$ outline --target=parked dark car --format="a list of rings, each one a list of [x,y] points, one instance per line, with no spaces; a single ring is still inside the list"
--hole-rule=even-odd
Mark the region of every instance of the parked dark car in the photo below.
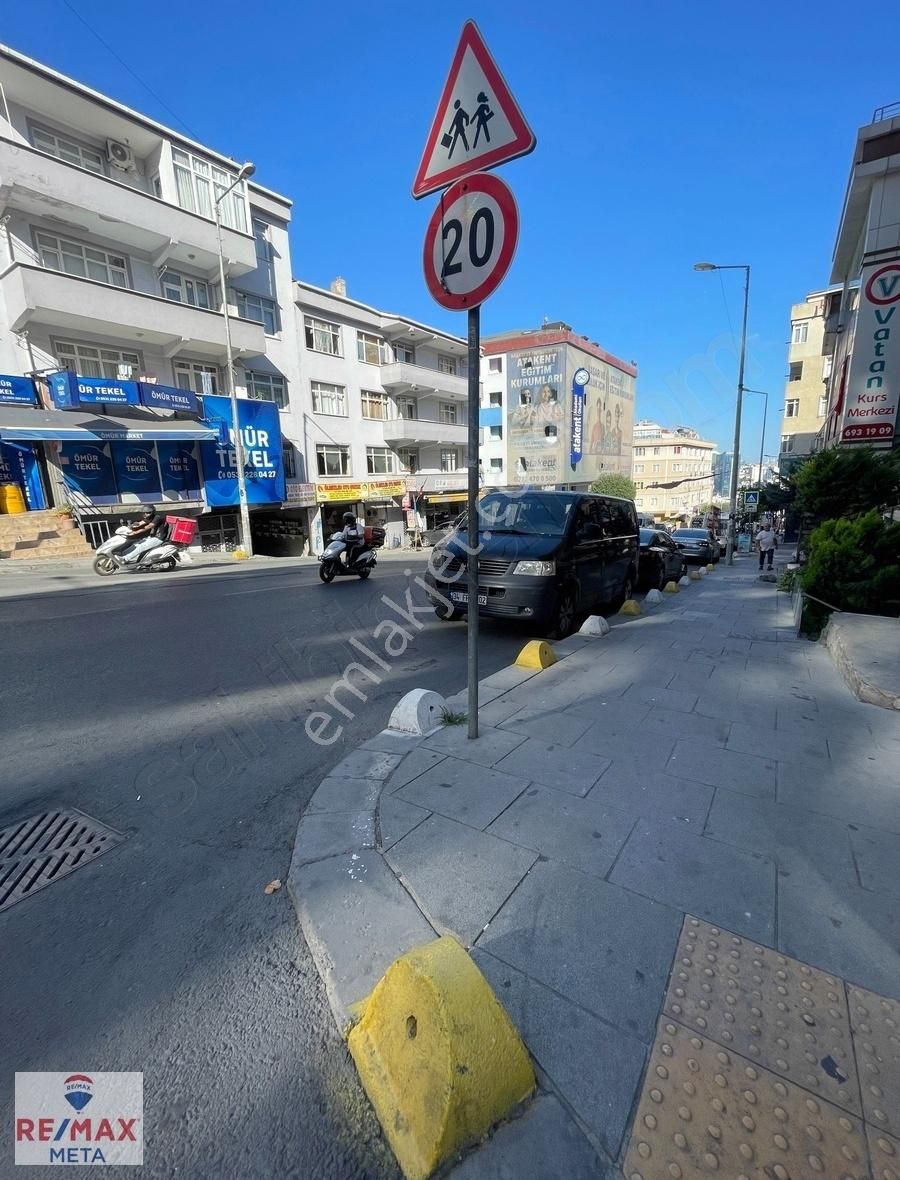
[[[480,615],[532,622],[553,638],[561,638],[572,632],[581,616],[620,605],[631,594],[637,580],[639,553],[638,527],[633,501],[600,495],[523,489],[520,493],[490,492],[479,503],[480,548],[479,553],[478,603]],[[463,616],[469,604],[466,585],[468,534],[463,519],[451,535],[435,547],[425,579],[438,617],[449,621]]]
[[[718,563],[720,556],[720,550],[718,542],[713,531],[707,528],[679,528],[674,531],[672,538],[688,562],[701,564]]]
[[[640,532],[640,557],[638,586],[643,589],[662,589],[670,579],[676,581],[686,572],[687,566],[685,555],[665,530],[648,529],[642,528]]]

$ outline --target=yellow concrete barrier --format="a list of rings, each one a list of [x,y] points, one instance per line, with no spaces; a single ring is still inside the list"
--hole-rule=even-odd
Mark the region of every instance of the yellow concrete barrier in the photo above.
[[[233,559],[238,560],[248,560],[248,556],[247,552],[242,549],[238,548],[232,552]]]
[[[672,594],[679,593],[679,587],[676,581],[670,581],[666,583],[664,588],[664,592]]]
[[[423,1180],[460,1149],[473,1143],[528,1098],[535,1088],[534,1072],[526,1050],[514,1026],[470,956],[454,938],[443,937],[395,959],[364,1004],[362,1018],[349,1034],[348,1045],[363,1084],[406,1179]]]
[[[627,599],[621,607],[618,613],[627,616],[636,616],[641,614],[641,608],[639,603],[633,599]]]
[[[716,568],[714,564],[710,563],[709,562],[706,567],[707,572],[710,573],[714,572]]]
[[[538,640],[531,640],[523,647],[515,661],[515,665],[522,668],[535,669],[544,669],[556,663],[557,659],[552,647],[547,642]]]
[[[692,581],[701,581],[701,574],[696,570],[694,570],[689,573],[689,579]]]

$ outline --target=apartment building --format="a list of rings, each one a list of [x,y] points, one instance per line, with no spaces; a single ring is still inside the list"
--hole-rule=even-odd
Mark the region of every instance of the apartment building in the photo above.
[[[556,488],[586,489],[603,472],[629,473],[637,367],[603,350],[596,342],[574,333],[570,325],[560,322],[546,323],[536,329],[516,330],[483,339],[482,344],[480,420],[481,482],[486,487],[535,485]]]
[[[683,426],[669,429],[645,418],[634,425],[633,461],[631,471],[636,488],[636,508],[661,521],[685,523],[713,498],[715,480],[712,456],[718,451],[715,443],[701,438],[696,430]]]
[[[900,303],[900,102],[875,110],[870,122],[858,131],[832,258],[831,282],[840,288],[840,298],[826,318],[824,348],[832,363],[827,390],[827,415],[818,435],[818,446],[863,445],[885,448],[900,445],[896,422],[900,400],[900,334],[893,318]]]
[[[298,336],[301,341],[301,392],[288,413],[285,431],[307,458],[297,493],[288,479],[288,496],[305,505],[312,550],[317,553],[346,510],[388,531],[387,545],[399,545],[424,529],[456,515],[465,503],[467,480],[467,341],[400,315],[382,311],[349,297],[344,279],[338,279],[326,290],[301,281],[294,284]]]
[[[816,438],[825,421],[827,410],[827,382],[830,375],[832,359],[825,348],[826,323],[833,320],[842,298],[842,290],[833,288],[808,294],[805,300],[792,306],[788,350],[788,370],[785,383],[785,395],[779,456],[779,470],[782,475],[787,474],[816,449]]]
[[[252,180],[242,180],[224,197],[239,171],[238,163],[9,48],[0,48],[0,375],[36,383],[34,400],[22,384],[18,403],[0,393],[0,439],[23,453],[32,471],[29,507],[59,504],[74,487],[102,513],[151,500],[197,510],[208,508],[200,447],[218,436],[202,419],[200,396],[227,393],[224,300],[228,302],[238,397],[273,402],[286,414],[300,383],[288,232],[292,202]],[[90,409],[59,408],[43,378],[60,370],[72,373]],[[228,504],[203,518],[210,545],[235,543],[235,514]],[[226,291],[221,291],[215,207],[218,198]],[[139,457],[126,450],[138,442],[143,448]],[[142,481],[125,476],[141,467]]]

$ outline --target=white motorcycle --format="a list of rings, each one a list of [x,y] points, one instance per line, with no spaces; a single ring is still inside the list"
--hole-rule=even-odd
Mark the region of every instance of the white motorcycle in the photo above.
[[[116,529],[113,535],[96,549],[93,564],[94,571],[101,576],[110,576],[122,570],[135,571],[143,571],[152,570],[170,572],[175,569],[179,563],[185,559],[182,555],[188,546],[158,539],[158,544],[146,550],[133,562],[127,560],[127,555],[124,551],[135,539],[129,527],[123,525]]]
[[[372,547],[373,540],[367,538],[357,543],[358,548],[349,566],[341,559],[347,547],[339,532],[332,536],[329,544],[320,557],[319,576],[323,582],[330,583],[335,577],[356,576],[363,580],[367,579],[376,565],[376,555]],[[376,543],[383,543],[383,530],[367,530],[380,533],[381,537]]]

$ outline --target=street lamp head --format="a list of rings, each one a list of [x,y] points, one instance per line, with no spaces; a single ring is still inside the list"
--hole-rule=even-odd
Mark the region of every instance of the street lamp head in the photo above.
[[[694,264],[693,270],[700,272],[710,272],[719,269],[716,264],[704,261],[702,261]]]
[[[238,179],[243,180],[253,176],[256,170],[255,165],[251,162],[245,162],[241,167],[238,173]]]

